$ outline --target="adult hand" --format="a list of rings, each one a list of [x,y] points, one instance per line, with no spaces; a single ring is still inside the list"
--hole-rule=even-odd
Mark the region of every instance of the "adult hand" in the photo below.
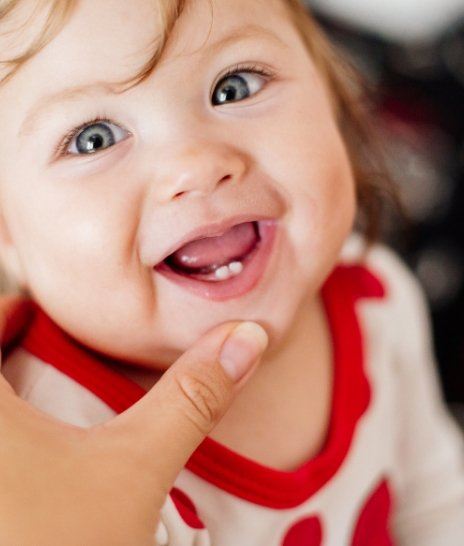
[[[169,368],[158,382],[136,405],[107,423],[90,429],[83,429],[60,422],[44,414],[17,397],[5,379],[0,376],[0,543],[4,546],[50,546],[54,545],[79,546],[152,546],[159,512],[176,477],[192,453],[223,415],[236,394],[254,370],[267,344],[267,337],[263,329],[254,323],[229,322],[216,327],[202,337]],[[3,320],[12,311],[18,311],[20,300],[4,299],[0,302],[0,316]],[[27,316],[27,305],[22,301],[23,316]]]

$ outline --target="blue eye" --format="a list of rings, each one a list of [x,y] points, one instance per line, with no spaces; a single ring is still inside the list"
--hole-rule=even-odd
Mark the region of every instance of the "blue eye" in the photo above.
[[[66,136],[63,143],[59,146],[58,153],[61,155],[88,155],[93,154],[110,147],[127,137],[130,133],[106,119],[97,118],[84,124],[73,130]]]
[[[254,68],[240,71],[234,70],[229,73],[219,81],[214,90],[212,98],[213,105],[217,105],[226,104],[230,102],[238,102],[256,94],[266,85],[266,80],[272,75],[263,70]]]

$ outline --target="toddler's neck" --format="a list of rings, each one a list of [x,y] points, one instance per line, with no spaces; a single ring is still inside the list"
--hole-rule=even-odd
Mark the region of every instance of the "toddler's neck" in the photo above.
[[[214,439],[235,451],[264,465],[283,470],[293,470],[319,452],[326,438],[330,418],[332,385],[332,344],[323,303],[318,297],[311,300],[299,311],[287,340],[275,351],[264,359],[254,375],[239,394],[228,412],[210,435]],[[161,373],[156,371],[126,367],[117,370],[148,390],[159,378]]]

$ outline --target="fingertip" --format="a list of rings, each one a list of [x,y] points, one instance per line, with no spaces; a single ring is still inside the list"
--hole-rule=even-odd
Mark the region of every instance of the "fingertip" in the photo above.
[[[237,382],[250,370],[255,362],[263,353],[267,347],[268,343],[268,336],[264,328],[257,323],[250,321],[246,321],[241,323],[233,329],[222,346],[219,358],[219,362],[226,373],[232,381]]]

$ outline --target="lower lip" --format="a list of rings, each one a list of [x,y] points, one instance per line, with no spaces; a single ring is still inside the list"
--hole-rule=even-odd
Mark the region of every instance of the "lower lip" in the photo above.
[[[259,222],[260,240],[254,250],[242,260],[243,268],[242,272],[238,275],[223,281],[203,281],[190,278],[176,273],[163,262],[155,268],[156,272],[185,289],[205,299],[216,301],[223,301],[239,297],[251,291],[256,285],[262,276],[265,270],[271,254],[275,239],[277,228],[277,224],[276,220],[265,220]]]

